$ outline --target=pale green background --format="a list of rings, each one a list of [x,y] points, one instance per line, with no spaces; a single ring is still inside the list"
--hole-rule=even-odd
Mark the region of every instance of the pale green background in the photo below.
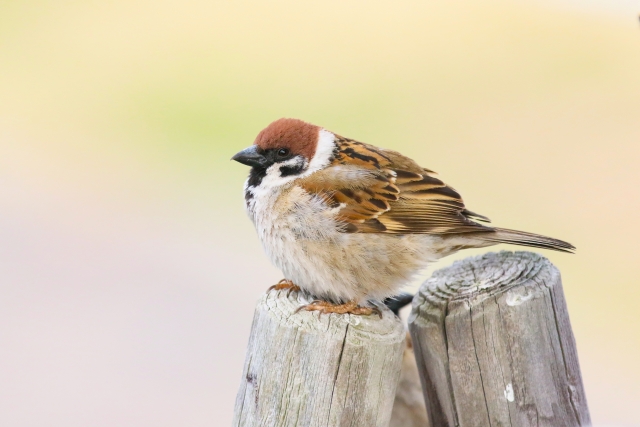
[[[640,425],[640,301],[638,243],[640,239],[640,29],[637,2],[525,0],[259,2],[174,1],[57,1],[1,2],[0,7],[0,426],[229,426],[255,300],[282,275],[267,262],[243,207],[242,186],[247,169],[228,160],[271,121],[282,116],[302,118],[353,138],[401,151],[432,169],[463,194],[469,208],[492,218],[497,225],[547,234],[570,241],[578,247],[577,255],[544,252],[561,270],[593,420],[598,425]]]

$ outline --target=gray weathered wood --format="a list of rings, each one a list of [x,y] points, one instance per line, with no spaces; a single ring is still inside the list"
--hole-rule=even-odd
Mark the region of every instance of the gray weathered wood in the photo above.
[[[264,295],[259,302],[255,312],[240,388],[237,397],[233,425],[256,427],[283,426],[346,426],[388,427],[399,377],[406,334],[400,320],[384,306],[379,307],[383,314],[382,320],[376,315],[369,316],[326,314],[321,316],[317,313],[303,311],[294,313],[299,306],[310,302],[306,294],[293,292],[288,298],[286,291],[272,291]]]
[[[422,286],[414,301],[409,323],[430,421],[432,427],[538,426],[543,427],[590,426],[590,419],[581,377],[574,338],[571,329],[559,272],[546,258],[531,252],[499,252],[466,259],[436,272]]]
[[[429,427],[422,389],[414,352],[411,339],[407,332],[407,344],[403,356],[402,368],[399,383],[397,389],[390,422],[388,427]]]

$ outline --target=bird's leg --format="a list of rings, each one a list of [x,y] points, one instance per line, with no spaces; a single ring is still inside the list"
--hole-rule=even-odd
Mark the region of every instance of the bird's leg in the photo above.
[[[291,281],[286,279],[282,279],[277,284],[270,287],[267,292],[274,290],[278,291],[281,290],[287,290],[287,297],[289,296],[291,292],[296,292],[300,291],[300,288]]]
[[[327,301],[317,300],[300,307],[296,311],[296,313],[302,310],[309,311],[317,311],[321,314],[328,313],[344,314],[367,315],[376,314],[382,319],[382,313],[378,308],[372,307],[363,307],[358,305],[356,301],[353,300],[343,304],[334,304]]]

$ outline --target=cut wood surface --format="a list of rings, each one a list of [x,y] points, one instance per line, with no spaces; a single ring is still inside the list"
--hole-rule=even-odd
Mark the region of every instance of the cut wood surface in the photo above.
[[[580,373],[575,343],[570,324],[559,272],[546,258],[531,252],[499,252],[466,259],[436,272],[423,284],[414,300],[409,323],[430,421],[432,427],[547,426],[551,427],[590,426],[590,418]]]
[[[302,292],[270,291],[261,298],[255,312],[240,388],[237,396],[233,426],[267,427],[272,426],[349,426],[388,427],[400,372],[405,341],[405,331],[400,320],[383,305],[378,306],[383,314],[382,320],[376,315],[369,316],[328,314],[320,316],[318,312],[294,311],[299,307],[310,302],[310,298]]]

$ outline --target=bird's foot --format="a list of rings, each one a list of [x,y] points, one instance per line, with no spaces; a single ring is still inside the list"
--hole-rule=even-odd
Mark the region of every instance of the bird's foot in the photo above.
[[[299,287],[289,280],[285,279],[281,279],[277,284],[270,287],[269,287],[267,292],[269,292],[273,290],[279,291],[280,290],[287,290],[287,298],[293,292],[297,292],[301,290],[300,287]]]
[[[367,315],[376,314],[382,319],[382,313],[378,308],[372,307],[364,307],[360,306],[354,301],[350,301],[344,304],[334,304],[328,301],[316,300],[309,304],[299,307],[296,311],[296,313],[302,310],[309,311],[317,311],[321,314],[329,313],[344,314]]]

